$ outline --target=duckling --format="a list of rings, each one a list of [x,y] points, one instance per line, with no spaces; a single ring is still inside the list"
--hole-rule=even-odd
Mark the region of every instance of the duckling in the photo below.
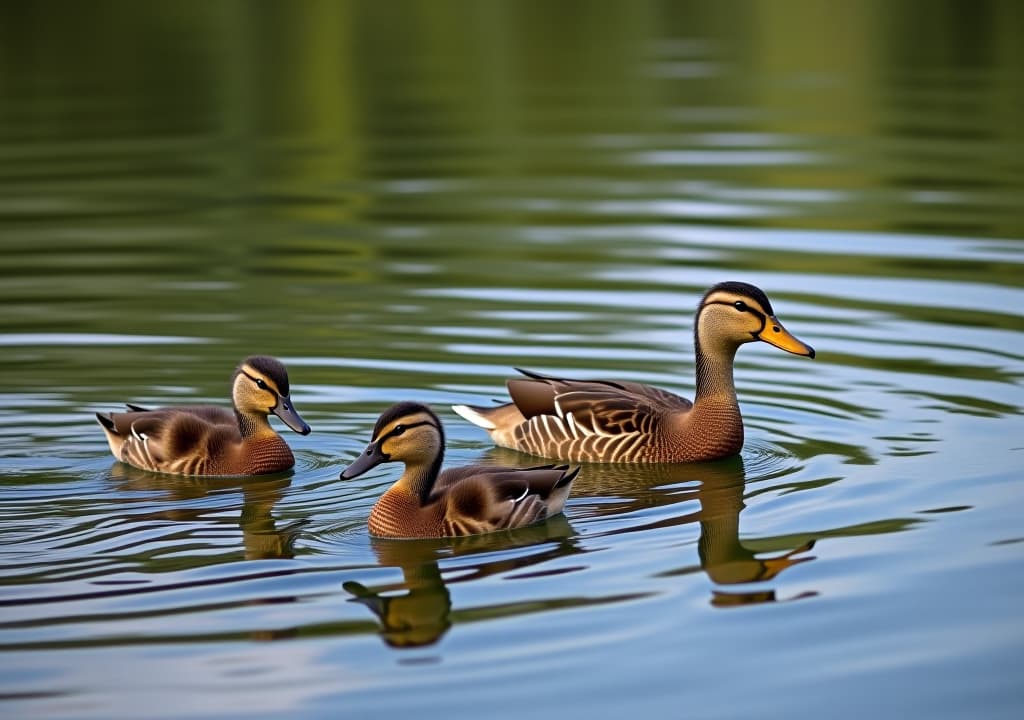
[[[764,291],[748,283],[730,281],[713,285],[699,302],[695,324],[696,388],[694,402],[662,389],[632,382],[564,379],[516,369],[526,377],[511,379],[506,383],[512,402],[493,407],[453,406],[453,411],[487,431],[495,444],[535,455],[566,460],[596,462],[667,463],[706,461],[738,454],[743,446],[744,429],[733,378],[734,357],[741,344],[760,340],[791,353],[814,358],[815,350],[788,332],[779,321]]]
[[[311,430],[293,407],[289,393],[289,380],[285,366],[277,359],[265,356],[250,356],[235,369],[232,381],[233,411],[213,406],[183,406],[149,410],[129,403],[127,412],[96,413],[96,417],[105,433],[112,453],[116,459],[143,470],[175,474],[218,476],[233,476],[267,474],[286,470],[294,467],[294,456],[284,439],[273,430],[268,421],[269,412],[275,414],[294,431],[306,436]]]
[[[564,465],[523,468],[470,465],[441,471],[445,446],[445,437],[441,422],[431,409],[419,403],[401,402],[386,410],[377,421],[371,441],[363,453],[340,475],[341,479],[353,479],[381,463],[396,461],[405,463],[405,471],[396,483],[384,493],[372,509],[368,524],[372,536],[398,538],[447,537],[479,534],[529,525],[561,512],[579,469]]]

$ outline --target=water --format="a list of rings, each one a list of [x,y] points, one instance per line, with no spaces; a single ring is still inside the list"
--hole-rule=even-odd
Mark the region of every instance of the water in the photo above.
[[[0,711],[7,717],[334,717],[421,712],[512,717],[539,707],[563,717],[635,715],[1016,717],[1024,700],[1022,457],[1024,450],[1024,251],[1021,11],[1012,3],[825,6],[800,3],[459,3],[3,5],[0,14]],[[366,443],[378,412],[395,400],[426,400],[442,411],[449,437],[448,462],[525,462],[446,409],[502,397],[511,368],[644,381],[692,395],[692,318],[700,293],[723,278],[751,281],[767,290],[783,323],[819,352],[814,362],[759,345],[741,348],[736,373],[748,440],[740,458],[684,467],[585,467],[563,517],[514,533],[456,541],[371,541],[364,526],[370,507],[398,472],[388,465],[346,483],[337,474]],[[112,462],[92,413],[127,402],[227,402],[227,379],[238,360],[254,351],[282,356],[291,370],[294,401],[315,432],[287,437],[298,457],[293,473],[245,481],[152,476]]]

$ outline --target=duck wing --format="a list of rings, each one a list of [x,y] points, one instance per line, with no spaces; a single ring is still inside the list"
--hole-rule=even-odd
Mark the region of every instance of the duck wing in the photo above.
[[[217,406],[202,405],[166,407],[151,409],[132,403],[125,403],[131,413],[183,413],[192,415],[212,424],[237,426],[239,420],[233,411]]]
[[[530,468],[520,468],[473,466],[476,471],[448,486],[444,492],[445,510],[443,525],[446,535],[470,535],[520,527],[534,523],[561,511],[579,469],[563,465],[559,466],[548,465]]]
[[[540,455],[569,458],[632,461],[652,437],[657,437],[666,416],[687,412],[693,407],[691,402],[670,392],[638,383],[603,380],[573,380],[529,373],[526,378],[510,380],[508,384],[510,396],[526,421],[515,429],[518,448]]]
[[[227,444],[242,442],[237,424],[231,426],[207,420],[200,414],[175,408],[123,413],[111,413],[100,418],[107,430],[120,437],[119,460],[146,470],[190,474],[203,474],[208,471],[207,465],[211,457],[217,454],[215,450]]]
[[[440,473],[434,484],[432,493],[435,497],[465,479],[478,475],[484,475],[490,471],[495,469],[494,466],[490,466],[479,464],[468,465],[446,469]]]
[[[216,406],[203,405],[199,406],[185,406],[174,410],[189,414],[215,425],[227,425],[237,428],[239,423],[238,417],[233,410],[228,409]]]
[[[557,405],[561,396],[575,391],[589,391],[610,397],[633,398],[638,402],[644,402],[655,408],[670,412],[686,411],[692,408],[692,401],[666,390],[641,383],[613,380],[581,380],[546,375],[517,368],[526,377],[512,379],[507,382],[509,392],[514,404],[527,419],[542,414],[552,415],[557,414]]]

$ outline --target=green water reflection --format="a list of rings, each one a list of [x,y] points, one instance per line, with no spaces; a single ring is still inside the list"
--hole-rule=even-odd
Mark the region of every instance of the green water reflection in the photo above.
[[[524,699],[567,718],[618,714],[780,717],[1017,717],[1021,703],[1020,455],[1024,406],[1024,167],[1024,67],[1020,10],[1014,2],[470,2],[10,2],[0,5],[0,699],[3,716],[112,717],[281,717],[431,713],[460,717],[476,707],[502,718],[521,714]],[[718,464],[663,468],[585,467],[563,517],[520,532],[457,542],[387,543],[368,538],[365,517],[395,474],[386,467],[344,484],[337,473],[361,449],[380,410],[398,399],[430,402],[445,416],[451,462],[523,462],[447,411],[448,404],[500,400],[512,368],[645,382],[693,395],[693,308],[707,286],[728,278],[763,286],[788,327],[819,350],[812,364],[750,346],[739,353],[735,375],[749,438],[741,457]],[[255,482],[182,479],[136,472],[112,462],[92,414],[122,404],[228,403],[230,370],[255,351],[283,357],[312,435],[292,438],[295,471]]]
[[[193,222],[138,246],[138,236],[103,233],[124,272],[153,261],[188,263],[185,255],[160,250],[187,241],[224,254],[204,267],[258,269],[273,258],[227,249],[281,246],[283,239],[266,218],[295,225],[284,247],[317,243],[318,229],[384,219],[414,223],[456,221],[632,223],[651,216],[797,226],[958,233],[1019,238],[1021,173],[1003,150],[1021,146],[1022,68],[1013,3],[985,2],[963,12],[957,3],[856,3],[836,9],[800,0],[780,3],[566,3],[438,2],[177,3],[166,7],[126,2],[6,4],[0,14],[4,221],[24,223],[62,218],[70,224],[116,218],[124,228],[157,215],[173,228],[189,215],[222,227],[213,248]],[[366,244],[344,232],[321,245],[314,264],[322,269],[326,249],[343,265]]]

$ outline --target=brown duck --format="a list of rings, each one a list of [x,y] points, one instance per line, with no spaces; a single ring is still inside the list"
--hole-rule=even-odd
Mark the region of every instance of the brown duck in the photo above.
[[[743,446],[744,430],[733,378],[734,357],[741,344],[760,340],[792,353],[814,358],[814,350],[788,332],[777,319],[767,296],[757,287],[743,282],[724,282],[711,287],[699,303],[695,324],[696,388],[694,402],[662,389],[637,383],[602,380],[577,380],[546,376],[520,370],[525,377],[508,380],[507,386],[512,402],[493,407],[452,406],[456,413],[488,431],[495,444],[539,456],[575,461],[652,463],[705,461],[737,454]]]
[[[118,460],[144,470],[176,474],[216,476],[236,476],[274,473],[294,467],[294,457],[287,443],[269,424],[268,417],[272,412],[294,431],[306,436],[311,430],[295,410],[290,400],[288,375],[285,366],[274,357],[252,356],[243,361],[234,373],[232,381],[233,410],[212,406],[188,406],[150,409],[128,404],[129,412],[96,413],[97,418],[106,435],[112,453]]]
[[[371,441],[363,453],[340,475],[341,479],[352,479],[383,462],[403,462],[406,468],[398,481],[384,493],[372,509],[368,522],[370,534],[379,537],[406,538],[464,536],[515,528],[538,522],[561,511],[579,469],[561,466],[522,468],[470,465],[441,471],[445,446],[444,434],[440,420],[432,410],[420,403],[402,402],[386,410],[377,421]]]

